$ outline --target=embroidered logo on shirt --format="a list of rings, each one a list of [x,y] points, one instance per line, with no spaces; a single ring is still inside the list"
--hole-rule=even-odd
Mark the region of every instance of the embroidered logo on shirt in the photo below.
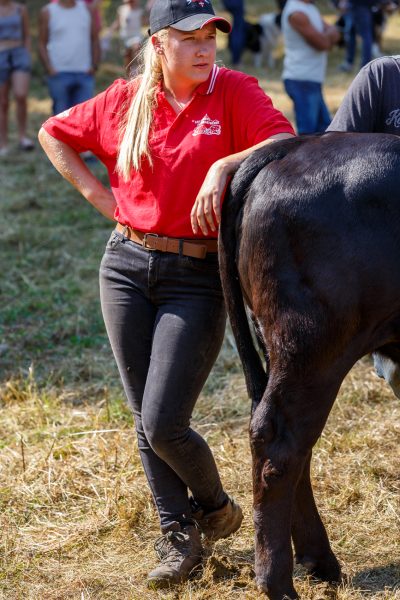
[[[393,109],[389,114],[389,116],[386,121],[386,125],[392,125],[397,128],[399,128],[400,126],[400,109]]]
[[[192,120],[197,125],[193,131],[192,136],[203,135],[221,135],[221,126],[220,121],[216,119],[215,120],[211,119],[207,114],[200,120]]]
[[[196,4],[199,4],[202,9],[205,5],[209,5],[210,4],[209,0],[186,0],[186,5],[188,6],[192,6],[190,5],[196,6]]]

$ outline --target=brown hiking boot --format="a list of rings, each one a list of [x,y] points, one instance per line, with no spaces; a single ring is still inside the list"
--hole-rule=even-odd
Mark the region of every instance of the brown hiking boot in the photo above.
[[[208,540],[215,541],[219,539],[227,537],[239,529],[243,519],[243,514],[240,506],[229,496],[228,501],[222,508],[210,512],[206,512],[193,501],[192,504],[192,516],[197,522],[201,531]]]
[[[187,580],[194,568],[200,564],[202,559],[202,546],[199,531],[195,525],[190,525],[182,526],[177,522],[173,522],[166,533],[156,540],[154,547],[161,562],[154,570],[149,573],[147,582],[149,587],[156,589],[160,588],[164,588]]]

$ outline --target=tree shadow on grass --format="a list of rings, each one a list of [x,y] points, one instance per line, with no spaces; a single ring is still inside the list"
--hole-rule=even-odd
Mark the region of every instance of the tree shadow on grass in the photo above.
[[[234,549],[230,551],[228,547],[222,545],[214,552],[210,549],[206,554],[207,569],[211,571],[211,577],[214,581],[230,579],[235,581],[235,587],[246,587],[254,577],[254,548],[252,547],[238,551]],[[361,594],[366,598],[380,592],[386,592],[391,593],[400,592],[400,561],[386,565],[365,569],[358,572],[355,576],[347,579],[345,575],[342,584]],[[309,579],[310,584],[312,580],[313,593],[319,598],[318,591],[321,586],[326,585],[324,598],[336,598],[337,586],[333,584],[329,585],[317,579],[309,578],[304,568],[300,565],[294,564],[294,576],[304,580]]]
[[[366,569],[359,572],[352,578],[351,582],[353,587],[362,591],[367,594],[381,591],[400,592],[400,561],[389,564]]]

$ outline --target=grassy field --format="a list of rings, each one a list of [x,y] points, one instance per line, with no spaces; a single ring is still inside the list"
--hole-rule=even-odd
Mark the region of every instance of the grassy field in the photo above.
[[[231,539],[206,548],[205,569],[193,581],[167,593],[150,592],[145,585],[146,572],[156,563],[152,545],[159,532],[156,516],[138,458],[132,419],[125,403],[100,315],[97,275],[98,266],[111,226],[59,178],[39,149],[28,155],[15,151],[0,162],[0,409],[0,600],[131,600],[148,599],[184,600],[261,599],[253,583],[253,532],[251,516],[251,467],[247,436],[249,405],[231,334],[227,334],[222,352],[196,408],[195,427],[206,437],[214,452],[227,490],[234,493],[244,508],[245,520],[240,532]],[[368,358],[363,360],[348,374],[314,456],[313,477],[317,501],[346,577],[338,589],[310,580],[301,569],[296,569],[296,585],[304,600],[362,600],[400,600],[400,531],[399,527],[400,455],[400,403],[374,374]],[[292,119],[291,107],[279,80],[282,52],[280,48],[275,71],[252,70],[250,57],[245,57],[245,69],[257,76],[276,104]],[[51,111],[40,68],[35,66],[30,103],[31,132],[36,131]],[[335,111],[352,77],[336,72],[342,51],[332,52],[326,88],[327,104]],[[400,18],[393,17],[383,43],[387,54],[399,51]],[[103,64],[98,80],[99,89],[124,72],[113,59]],[[248,1],[248,11],[252,18],[273,5]],[[96,174],[105,180],[104,169],[95,164]],[[221,47],[220,60],[228,62],[226,51]],[[38,5],[34,2],[29,5],[34,17]]]

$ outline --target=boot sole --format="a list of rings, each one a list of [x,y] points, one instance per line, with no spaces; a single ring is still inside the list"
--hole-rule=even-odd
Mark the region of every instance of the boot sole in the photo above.
[[[185,582],[196,576],[203,566],[202,559],[200,559],[199,563],[193,567],[187,575],[183,575],[174,579],[173,578],[161,577],[147,578],[147,587],[154,590],[159,589],[165,589],[170,588]]]

